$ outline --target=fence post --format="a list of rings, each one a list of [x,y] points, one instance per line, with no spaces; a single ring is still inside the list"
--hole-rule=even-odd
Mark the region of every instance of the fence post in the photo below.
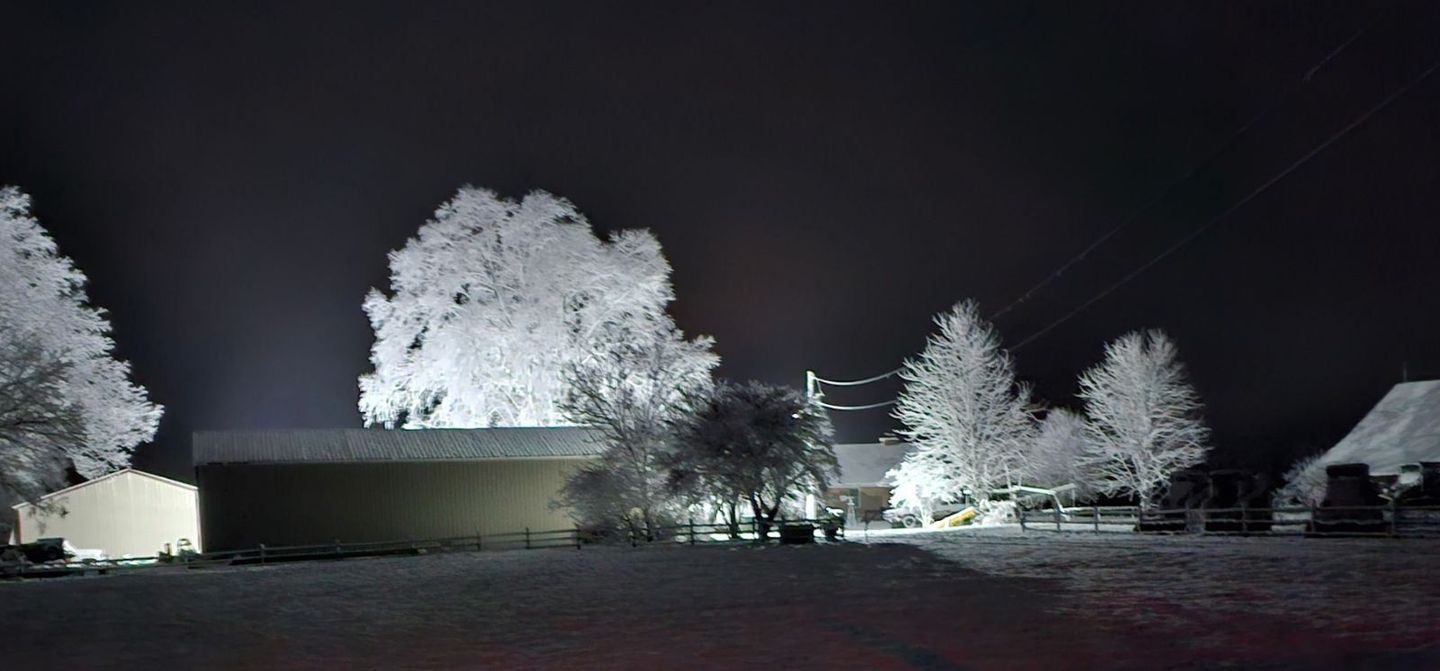
[[[1053,514],[1056,531],[1062,531],[1061,518],[1061,514],[1060,509],[1056,507]]]
[[[263,565],[266,561],[266,546],[262,542],[259,546],[260,560]]]
[[[1092,519],[1093,529],[1096,534],[1100,532],[1099,518],[1100,520],[1100,514],[1098,505],[1092,505]]]
[[[689,532],[688,535],[689,544],[693,546],[696,544],[695,527],[692,516],[687,519]]]
[[[475,536],[476,542],[476,552],[482,551],[483,547],[482,535],[478,528]]]
[[[530,528],[527,526],[525,529],[525,549],[531,549],[531,537]]]
[[[1248,524],[1249,510],[1248,505],[1244,502],[1241,503],[1241,519],[1242,535],[1249,535],[1249,528]]]
[[[578,551],[582,548],[581,537],[581,533],[577,524],[573,529],[574,536],[575,546]]]
[[[1312,501],[1309,505],[1309,520],[1307,524],[1308,531],[1311,533],[1318,533],[1318,527],[1316,524],[1316,507]]]
[[[1023,508],[1017,506],[1017,515],[1022,532],[1027,531],[1026,522],[1026,510]],[[867,531],[868,533],[868,526]]]

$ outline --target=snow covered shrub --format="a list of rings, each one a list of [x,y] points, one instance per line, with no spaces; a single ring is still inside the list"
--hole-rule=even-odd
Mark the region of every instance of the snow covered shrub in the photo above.
[[[1296,461],[1283,476],[1285,484],[1274,493],[1274,504],[1278,507],[1302,506],[1306,507],[1319,506],[1325,497],[1328,480],[1326,474],[1324,465],[1319,463],[1320,455],[1313,455]]]

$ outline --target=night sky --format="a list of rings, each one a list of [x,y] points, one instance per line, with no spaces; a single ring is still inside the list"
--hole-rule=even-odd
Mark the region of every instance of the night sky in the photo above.
[[[968,3],[416,3],[215,8],[210,4],[35,2],[0,6],[0,181],[32,193],[37,216],[91,280],[90,296],[110,312],[120,353],[166,412],[157,441],[138,450],[136,466],[188,480],[190,432],[202,429],[358,426],[356,377],[367,370],[372,335],[360,306],[366,290],[387,280],[386,258],[462,183],[490,187],[512,196],[543,188],[572,199],[601,231],[642,226],[656,232],[675,269],[677,322],[689,333],[716,335],[724,376],[802,385],[806,368],[840,379],[887,371],[922,347],[934,314],[969,296],[991,312],[1005,306],[1220,148],[1230,147],[1096,252],[997,322],[1010,344],[1048,325],[1226,208],[1440,60],[1440,4],[1300,2]],[[1274,468],[1337,439],[1401,376],[1402,366],[1440,374],[1440,74],[1424,81],[1269,190],[1121,289],[1016,353],[1021,374],[1051,403],[1073,403],[1075,374],[1098,359],[1104,342],[1133,328],[1162,327],[1174,337],[1207,404],[1220,462]],[[844,441],[870,440],[891,425],[884,410],[836,419]],[[893,385],[832,394],[830,401],[860,403],[892,398]],[[1304,81],[1304,74],[1352,36],[1355,41]],[[1235,130],[1267,108],[1264,118],[1231,143]]]

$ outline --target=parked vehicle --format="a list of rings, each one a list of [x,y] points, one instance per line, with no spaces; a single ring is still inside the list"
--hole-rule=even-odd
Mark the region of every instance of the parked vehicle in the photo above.
[[[971,504],[962,502],[937,504],[932,508],[930,520],[924,520],[920,510],[913,508],[893,508],[883,511],[883,519],[897,527],[912,528],[919,528],[929,523],[951,515],[971,506]]]

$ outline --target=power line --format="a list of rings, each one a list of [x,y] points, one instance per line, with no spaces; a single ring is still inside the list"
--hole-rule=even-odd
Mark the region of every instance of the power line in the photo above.
[[[1063,316],[1013,346],[1010,351],[1016,351],[1066,322],[1197,238],[1210,228],[1254,199],[1358,127],[1430,76],[1440,66],[1440,62],[1435,62],[1418,76],[1371,108],[1252,191],[1243,198],[1203,224],[1143,264]]]
[[[993,322],[1029,300],[1032,296],[1057,280],[1068,270],[1085,259],[1088,255],[1128,228],[1154,207],[1163,201],[1181,185],[1187,182],[1214,161],[1228,152],[1256,124],[1265,117],[1282,101],[1312,79],[1316,73],[1370,29],[1379,18],[1378,13],[1374,18],[1330,52],[1272,99],[1257,113],[1232,132],[1220,146],[1187,171],[1164,186],[1156,195],[1145,202],[1119,223],[1091,243],[1017,298],[989,318]]]
[[[860,380],[842,381],[837,381],[820,378],[817,376],[810,377],[816,382],[826,384],[832,386],[855,386],[872,383],[878,381],[888,378],[897,374],[903,370],[903,368],[899,368],[874,376]]]
[[[996,321],[1028,300],[1037,292],[1051,284],[1105,243],[1132,225],[1143,215],[1165,199],[1176,189],[1226,153],[1259,122],[1277,107],[1281,101],[1314,78],[1316,74],[1370,29],[1380,18],[1382,13],[1377,13],[1371,20],[1324,56],[1278,95],[1274,96],[1260,111],[1233,131],[1218,148],[1164,187],[1116,226],[1105,233],[1029,289],[989,317],[989,321]],[[902,366],[861,380],[828,380],[811,373],[811,378],[816,384],[815,391],[819,391],[819,384],[828,384],[835,387],[849,387],[878,382],[901,373]],[[894,403],[889,402],[860,406],[828,406],[826,402],[820,404],[835,410],[865,410]],[[1023,340],[1017,349],[1045,332],[1042,331]]]
[[[1005,307],[991,315],[990,321],[997,320],[1031,298],[1116,235],[1124,230],[1216,159],[1228,152],[1235,144],[1282,101],[1300,87],[1310,82],[1317,73],[1369,30],[1382,15],[1378,14],[1316,63],[1228,136],[1220,146],[1187,171],[1169,183],[1117,225],[1105,233]],[[1164,251],[1064,316],[1021,341],[1010,350],[1017,350],[1067,321],[1147,270],[1197,237],[1220,220],[1242,207],[1308,161],[1429,76],[1440,64],[1437,63],[1357,119],[1233,205]],[[856,386],[873,383],[900,374],[904,366],[865,379],[842,381],[824,379],[809,373],[814,392],[823,396],[819,385],[842,386]],[[819,402],[822,407],[833,410],[860,411],[892,405],[898,401],[860,405],[836,405]]]
[[[892,399],[892,400],[876,403],[861,405],[839,405],[829,404],[822,401],[817,401],[820,406],[827,409],[841,411],[858,411],[874,409],[893,405],[897,403],[899,399]]]

